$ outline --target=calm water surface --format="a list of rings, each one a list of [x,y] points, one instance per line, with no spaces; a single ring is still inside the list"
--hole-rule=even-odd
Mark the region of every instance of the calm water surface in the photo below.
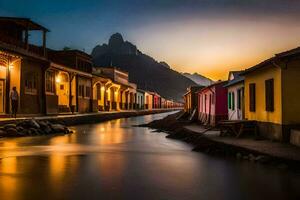
[[[283,171],[270,167],[208,156],[204,154],[191,151],[191,146],[182,142],[165,138],[165,133],[153,133],[148,128],[132,127],[132,125],[140,124],[166,116],[168,114],[159,114],[125,119],[120,119],[92,125],[83,125],[72,127],[75,131],[72,135],[32,137],[0,140],[0,200],[13,200],[26,199],[30,200],[55,199],[151,199],[177,200],[194,199],[200,200],[239,199],[300,199],[300,174],[293,172]]]

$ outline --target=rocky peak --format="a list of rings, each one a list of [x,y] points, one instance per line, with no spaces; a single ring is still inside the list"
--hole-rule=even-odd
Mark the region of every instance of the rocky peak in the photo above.
[[[121,34],[120,33],[116,33],[114,34],[110,37],[108,45],[113,48],[120,47],[122,44],[123,46],[124,40]]]

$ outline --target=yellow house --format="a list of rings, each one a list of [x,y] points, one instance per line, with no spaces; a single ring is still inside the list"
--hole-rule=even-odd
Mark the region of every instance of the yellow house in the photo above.
[[[287,142],[290,140],[290,132],[293,127],[298,127],[300,124],[300,104],[299,106],[300,98],[300,84],[299,80],[300,74],[300,47],[292,50],[278,54],[271,58],[257,65],[246,70],[243,74],[245,77],[245,118],[249,120],[256,120],[258,123],[259,133],[263,136],[272,139]]]

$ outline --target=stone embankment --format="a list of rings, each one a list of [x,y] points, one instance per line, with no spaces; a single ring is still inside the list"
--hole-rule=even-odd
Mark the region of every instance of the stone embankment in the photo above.
[[[68,115],[50,116],[45,116],[33,118],[2,119],[0,121],[0,137],[13,137],[34,136],[38,135],[61,134],[67,134],[73,132],[67,127],[69,126],[81,124],[88,124],[101,122],[115,119],[132,117],[137,116],[152,114],[156,114],[160,113],[173,111],[179,109],[156,109],[154,110],[128,111],[112,112],[95,113],[81,114]]]
[[[170,115],[165,118],[160,120],[156,120],[148,124],[141,126],[146,126],[154,129],[168,133],[167,138],[178,139],[184,141],[193,145],[194,146],[193,150],[216,156],[228,157],[240,160],[246,160],[250,162],[275,165],[279,168],[286,168],[290,166],[297,169],[300,165],[300,159],[297,158],[300,156],[290,156],[293,154],[295,155],[300,153],[300,149],[297,148],[291,145],[273,143],[270,141],[255,141],[253,138],[239,139],[231,137],[221,137],[217,136],[211,137],[203,133],[196,132],[186,128],[190,124],[181,113],[177,113]],[[284,149],[287,153],[283,155],[279,148]],[[210,130],[210,132],[217,132],[217,130]],[[247,142],[252,143],[248,146]],[[244,141],[242,142],[238,142],[236,141]],[[179,116],[181,116],[179,120]]]

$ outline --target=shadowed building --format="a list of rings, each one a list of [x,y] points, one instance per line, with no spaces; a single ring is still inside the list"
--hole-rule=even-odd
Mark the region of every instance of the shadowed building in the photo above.
[[[13,87],[16,87],[19,94],[19,108],[18,113],[25,114],[42,114],[46,113],[45,106],[46,102],[45,95],[45,84],[44,86],[45,70],[50,66],[46,56],[46,35],[48,29],[26,18],[20,18],[0,17],[0,114],[4,115],[10,113],[11,108],[9,95],[10,91]],[[30,43],[30,32],[42,32],[42,43],[40,46],[34,45]]]
[[[299,104],[300,100],[300,86],[299,82],[300,72],[300,47],[289,51],[278,54],[267,60],[246,70],[243,74],[245,77],[245,117],[250,120],[257,120],[260,134],[268,138],[286,142],[290,141],[290,132],[292,128],[299,127],[300,123],[300,108]]]

